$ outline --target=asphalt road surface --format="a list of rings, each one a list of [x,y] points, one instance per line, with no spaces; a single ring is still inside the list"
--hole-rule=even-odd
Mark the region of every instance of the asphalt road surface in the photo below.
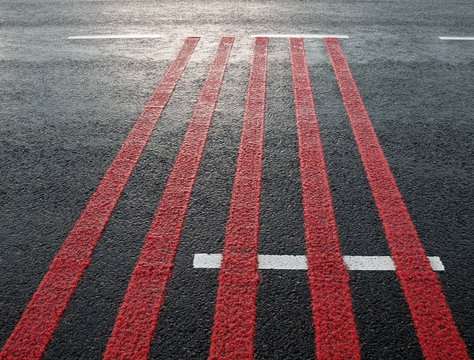
[[[68,1],[1,0],[0,5],[0,359],[96,359],[103,358],[200,359],[211,358],[302,359],[467,359],[474,354],[473,262],[474,56],[474,3],[470,1]]]

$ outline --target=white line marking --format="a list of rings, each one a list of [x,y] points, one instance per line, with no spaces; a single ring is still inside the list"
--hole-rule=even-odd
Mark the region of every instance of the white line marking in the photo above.
[[[259,34],[257,35],[251,35],[252,38],[259,37],[280,38],[313,38],[317,39],[330,38],[349,38],[349,36],[345,35],[338,35],[316,34]]]
[[[306,256],[284,255],[259,255],[258,257],[259,269],[266,269],[289,270],[307,270]]]
[[[74,36],[70,36],[67,38],[71,40],[75,40],[80,39],[78,40],[87,39],[145,39],[162,38],[163,36],[164,35],[154,34],[123,34],[121,35],[94,35]]]
[[[428,259],[433,270],[438,271],[445,271],[445,268],[439,257],[428,257]]]
[[[195,268],[219,268],[221,267],[222,255],[220,254],[196,254],[194,255],[193,266]]]
[[[343,257],[345,265],[351,270],[368,271],[372,270],[381,271],[385,270],[392,271],[396,270],[394,262],[390,256],[345,256]]]
[[[395,264],[390,256],[343,256],[344,263],[350,271],[395,271]],[[258,255],[259,269],[294,270],[307,270],[306,256],[300,255]],[[221,266],[222,254],[194,254],[193,267],[198,268],[219,269]],[[446,271],[439,257],[428,257],[431,267],[436,271]]]
[[[456,37],[444,36],[440,36],[439,39],[444,40],[466,40],[473,41],[474,39],[474,37]]]

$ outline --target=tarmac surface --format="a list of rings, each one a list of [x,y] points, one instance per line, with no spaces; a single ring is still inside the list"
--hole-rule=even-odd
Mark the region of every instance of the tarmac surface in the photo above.
[[[189,203],[164,292],[164,298],[150,344],[144,351],[152,359],[205,359],[210,353],[219,284],[219,269],[195,268],[193,262],[195,254],[222,254],[225,244],[254,50],[255,35],[269,36],[259,219],[258,255],[307,255],[298,133],[289,38],[271,37],[278,34],[347,36],[338,39],[384,154],[426,255],[439,257],[446,270],[436,272],[465,352],[452,352],[455,359],[474,355],[473,265],[474,119],[474,40],[441,40],[439,36],[474,36],[474,4],[470,1],[175,1],[33,1],[3,0],[0,4],[0,268],[0,345],[5,347],[0,358],[10,358],[5,346],[46,274],[166,72],[190,36],[200,38],[159,119],[93,251],[90,262],[61,315],[51,307],[51,317],[60,320],[40,354],[44,359],[102,359],[133,273],[167,184],[186,132],[222,38],[231,37],[233,41]],[[345,256],[388,256],[392,255],[324,39],[304,38],[304,43],[341,252]],[[423,349],[397,271],[351,271],[346,266],[361,359],[410,359],[437,358]],[[252,355],[257,359],[316,359],[311,286],[306,270],[259,269]],[[161,38],[117,39],[73,39],[69,36],[159,34]],[[37,334],[47,330],[28,327],[29,350]],[[421,299],[427,309],[433,304]]]

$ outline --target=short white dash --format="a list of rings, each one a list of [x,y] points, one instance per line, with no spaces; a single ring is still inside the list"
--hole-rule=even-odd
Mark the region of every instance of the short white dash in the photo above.
[[[344,263],[350,271],[395,271],[395,264],[390,256],[343,256]],[[307,265],[306,256],[300,255],[258,255],[259,269],[288,270],[307,270]],[[222,254],[194,254],[193,267],[198,268],[219,269],[221,266]],[[444,271],[445,269],[439,257],[428,257],[432,269],[436,271]]]
[[[307,268],[306,256],[284,255],[259,255],[258,257],[259,269],[265,269],[288,270],[306,270]]]
[[[194,255],[193,266],[195,268],[219,268],[221,267],[222,255],[220,254],[196,254]]]
[[[161,38],[164,36],[157,34],[120,34],[118,35],[93,35],[73,36],[69,36],[68,39],[73,40],[94,39],[146,39]]]
[[[440,36],[439,39],[444,40],[461,40],[473,41],[474,39],[474,37],[464,37],[446,36]]]
[[[333,38],[349,38],[349,36],[345,35],[341,35],[321,34],[260,34],[256,35],[252,35],[251,37],[254,38],[259,37],[280,38],[312,38],[316,39]]]
[[[390,256],[344,256],[343,258],[345,263],[349,270],[368,271],[395,271],[395,264]]]
[[[438,271],[445,271],[445,268],[439,257],[428,257],[428,259],[433,270]]]

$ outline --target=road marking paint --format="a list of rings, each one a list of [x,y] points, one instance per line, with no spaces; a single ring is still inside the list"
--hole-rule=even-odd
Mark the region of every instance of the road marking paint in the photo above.
[[[396,267],[392,257],[388,256],[344,256],[344,262],[349,270],[358,271],[395,271]],[[428,257],[429,262],[431,267],[434,271],[445,271],[444,265],[442,263],[439,257]]]
[[[253,342],[255,331],[256,298],[258,286],[257,259],[259,226],[261,183],[263,147],[268,46],[268,38],[256,38],[248,88],[241,140],[238,157],[224,247],[222,266],[218,279],[219,284],[215,316],[211,342],[210,359],[233,358],[253,358]]]
[[[147,359],[151,342],[157,325],[159,313],[164,300],[164,294],[168,280],[171,276],[173,264],[193,188],[212,119],[233,43],[234,38],[226,37],[221,40],[186,133],[154,218],[138,261],[135,267],[124,299],[119,311],[113,331],[108,343],[103,359],[115,359],[119,358],[134,359]]]
[[[3,348],[0,358],[19,358],[38,359],[43,355],[76,288],[91,260],[91,256],[127,182],[164,108],[189,60],[199,40],[198,38],[188,38],[174,61],[153,94],[151,98],[155,99],[158,93],[160,107],[152,108],[146,107],[137,121],[85,209],[76,223],[50,267],[10,337]]]
[[[451,40],[458,41],[456,40],[463,41],[473,41],[474,39],[474,37],[463,37],[445,36],[440,36],[439,39],[444,40]]]
[[[442,292],[442,288],[437,276],[432,270],[389,166],[378,140],[347,62],[337,39],[326,39],[325,41],[356,140],[362,160],[379,213],[401,284],[410,308],[422,350],[426,359],[469,359],[466,347],[455,325],[450,309]]]
[[[291,38],[290,43],[290,50],[293,78],[294,97],[298,135],[300,167],[304,212],[308,274],[312,297],[313,319],[316,337],[316,358],[347,358],[356,359],[360,358],[360,346],[354,317],[349,285],[349,276],[344,266],[338,238],[337,228],[319,129],[312,88],[305,52],[303,39]]]
[[[342,35],[314,34],[260,34],[258,35],[251,35],[252,38],[260,37],[277,38],[303,38],[314,39],[335,38],[341,38],[346,39],[350,37],[346,35]]]
[[[110,34],[111,35],[88,35],[74,36],[70,36],[66,39],[72,40],[76,40],[97,39],[150,39],[161,38],[165,36],[158,34],[118,34],[114,35]]]
[[[258,256],[258,270],[308,270],[307,261],[307,257],[303,255],[259,255]],[[343,256],[343,261],[348,270],[353,271],[396,271],[395,264],[390,256]],[[194,254],[193,267],[197,269],[221,269],[222,254]],[[433,256],[428,258],[431,266],[434,271],[445,271],[445,268],[439,257]]]

